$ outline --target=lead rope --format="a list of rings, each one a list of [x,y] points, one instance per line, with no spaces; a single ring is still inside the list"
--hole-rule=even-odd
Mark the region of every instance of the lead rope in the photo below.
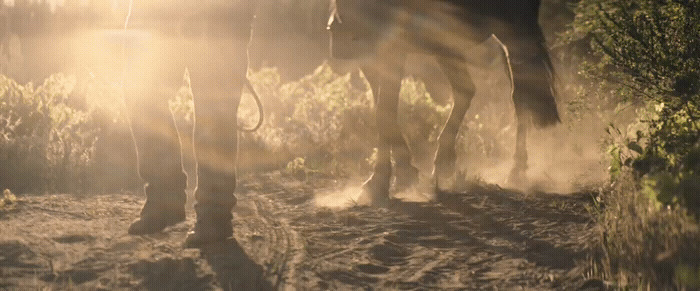
[[[264,119],[264,112],[262,103],[259,97],[247,76],[246,76],[245,82],[246,80],[246,88],[250,91],[252,96],[255,101],[258,108],[259,118],[257,124],[252,128],[243,128],[239,125],[237,123],[237,128],[239,131],[248,132],[253,132],[257,130],[262,126]]]
[[[258,109],[259,118],[257,124],[251,128],[244,128],[237,124],[236,125],[237,130],[245,132],[253,132],[258,130],[262,125],[264,121],[264,111],[262,103],[255,89],[246,75],[245,77],[245,85],[252,95]],[[122,102],[124,107],[126,108],[124,85],[126,81],[127,64],[126,60],[123,65],[121,81]],[[125,36],[127,31],[130,18],[132,13],[134,0],[130,0],[124,23],[123,29]],[[122,40],[122,56],[125,61],[126,59],[126,36]],[[132,138],[134,137],[133,127],[131,123],[130,118],[126,118],[131,132]]]
[[[143,180],[140,170],[139,164],[141,164],[139,150],[138,146],[136,146],[136,139],[135,135],[132,121],[128,113],[129,109],[126,102],[126,94],[124,86],[126,82],[127,66],[128,66],[126,50],[126,37],[128,26],[129,21],[131,16],[133,5],[133,0],[129,0],[129,4],[126,17],[125,18],[123,29],[124,34],[122,37],[122,46],[121,50],[123,63],[120,84],[121,99],[125,114],[125,119],[128,125],[130,134],[134,145],[135,153],[137,161],[136,165],[136,172],[138,177]]]
[[[255,89],[251,83],[246,71],[245,80],[245,85],[252,95],[258,109],[259,118],[257,123],[254,127],[250,128],[244,128],[239,125],[237,119],[236,123],[236,127],[238,131],[247,132],[254,132],[258,130],[262,125],[264,121],[264,112],[262,103]],[[240,103],[239,101],[237,106],[236,111],[240,108]],[[248,56],[247,50],[246,55],[248,59]],[[237,111],[236,113],[236,118],[238,116]],[[246,45],[246,50],[249,48]],[[257,8],[257,5],[253,6]],[[246,58],[246,64],[248,61]],[[238,93],[241,94],[241,92]]]

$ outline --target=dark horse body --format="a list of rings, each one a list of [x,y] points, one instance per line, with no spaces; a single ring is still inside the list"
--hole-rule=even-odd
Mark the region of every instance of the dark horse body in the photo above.
[[[396,186],[399,190],[416,182],[418,170],[411,164],[411,154],[397,123],[397,104],[405,60],[408,53],[424,53],[434,55],[451,84],[454,97],[454,105],[450,116],[440,136],[434,174],[439,187],[447,186],[454,180],[456,155],[455,140],[476,88],[467,70],[467,66],[484,66],[495,56],[502,55],[503,66],[511,78],[513,100],[518,122],[514,164],[509,180],[515,184],[524,182],[527,167],[526,134],[530,124],[541,127],[560,122],[552,89],[553,70],[538,20],[539,0],[501,0],[493,1],[471,0],[333,0],[329,27],[333,36],[332,53],[335,58],[363,58],[362,69],[371,86],[375,97],[377,121],[379,134],[378,157],[373,176],[364,184],[364,190],[374,204],[384,204],[388,199],[392,169],[392,156],[395,162]],[[493,44],[490,58],[475,54],[473,48],[489,39]]]

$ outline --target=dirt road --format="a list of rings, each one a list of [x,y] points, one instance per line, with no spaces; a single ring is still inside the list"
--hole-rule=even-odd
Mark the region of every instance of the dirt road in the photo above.
[[[438,193],[434,201],[422,202],[393,201],[388,210],[356,205],[338,209],[318,206],[320,197],[344,190],[346,182],[322,177],[312,177],[302,182],[276,172],[245,177],[238,190],[239,203],[234,212],[235,239],[199,250],[183,249],[181,244],[194,219],[194,213],[188,212],[188,221],[169,228],[162,233],[145,236],[129,236],[126,232],[129,223],[136,218],[144,198],[131,194],[97,195],[23,195],[17,204],[0,210],[0,289],[104,289],[198,290],[219,289],[397,289],[572,289],[583,283],[581,262],[585,262],[593,225],[585,208],[590,199],[584,194],[527,194],[502,189],[494,185],[480,185],[459,193]]]

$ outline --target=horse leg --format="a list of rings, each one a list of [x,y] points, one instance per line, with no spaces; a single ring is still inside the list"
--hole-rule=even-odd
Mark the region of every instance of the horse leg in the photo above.
[[[419,177],[419,170],[412,163],[412,157],[410,149],[402,135],[400,141],[392,145],[392,154],[395,164],[395,189],[397,192],[401,192],[411,188],[412,187],[417,184]]]
[[[520,188],[528,183],[526,174],[528,157],[526,143],[528,127],[532,125],[542,127],[556,124],[559,120],[555,98],[552,91],[552,68],[550,59],[546,48],[543,44],[544,37],[538,25],[526,24],[517,28],[513,35],[533,35],[530,39],[525,40],[512,36],[506,36],[505,41],[513,48],[514,56],[508,57],[508,50],[505,45],[501,43],[506,60],[507,70],[510,74],[512,87],[512,95],[518,124],[517,126],[516,145],[514,157],[514,164],[506,183]],[[514,64],[509,63],[511,58],[515,60]],[[536,23],[536,19],[532,19],[530,23]],[[522,28],[530,31],[521,32]]]
[[[391,156],[394,162],[395,188],[396,192],[400,192],[410,188],[418,182],[419,170],[412,163],[412,154],[404,137],[402,135],[401,138],[396,138],[392,140],[391,149]],[[365,68],[363,72],[371,87],[375,101],[375,106],[378,102],[381,89],[379,85],[381,82],[381,74],[373,68]],[[396,124],[396,119],[394,118],[392,127],[398,128],[398,124]]]
[[[523,97],[521,92],[523,87],[528,85],[520,79],[514,78],[514,69],[510,61],[510,55],[507,47],[498,37],[492,36],[500,48],[502,63],[511,83],[511,96],[514,104],[517,122],[516,143],[514,158],[514,165],[510,173],[506,183],[515,186],[521,186],[527,183],[527,178],[525,173],[527,169],[527,153],[526,138],[530,119],[529,119],[522,102]]]
[[[376,105],[376,122],[379,135],[377,150],[377,158],[373,174],[363,185],[363,199],[368,199],[373,206],[384,206],[388,204],[392,167],[391,158],[392,152],[396,153],[402,167],[405,163],[410,164],[410,152],[397,124],[397,116],[398,100],[403,74],[404,56],[374,65],[363,67],[363,72],[371,85]]]
[[[459,61],[449,58],[438,58],[440,65],[447,76],[452,87],[454,98],[454,105],[447,122],[439,137],[439,142],[438,149],[435,161],[435,176],[438,189],[444,189],[453,188],[455,181],[456,155],[455,140],[467,110],[475,93],[475,86],[464,62]]]
[[[514,186],[519,187],[525,185],[527,181],[526,171],[528,167],[527,162],[528,159],[526,141],[529,122],[529,116],[526,114],[524,109],[516,103],[515,108],[517,121],[518,125],[517,124],[516,144],[514,157],[514,165],[509,175],[507,183]]]

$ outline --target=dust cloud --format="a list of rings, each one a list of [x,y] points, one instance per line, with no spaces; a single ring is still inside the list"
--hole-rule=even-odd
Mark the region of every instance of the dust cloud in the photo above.
[[[4,67],[5,73],[21,82],[38,81],[55,72],[63,72],[77,75],[81,87],[100,86],[110,94],[90,95],[104,99],[87,101],[103,104],[120,98],[119,85],[122,81],[123,64],[121,48],[124,42],[141,43],[151,40],[157,46],[168,47],[169,43],[150,34],[133,30],[127,33],[117,29],[123,25],[123,7],[100,4],[95,11],[105,12],[105,19],[84,17],[77,13],[83,8],[57,4],[63,1],[48,1],[58,7],[54,16],[36,13],[47,20],[32,22],[11,19],[7,22],[20,21],[28,26],[12,26],[8,34],[14,34],[18,54]],[[489,69],[472,69],[471,74],[477,86],[477,93],[465,118],[458,141],[458,170],[468,179],[509,187],[507,179],[513,163],[516,124],[508,79],[497,59]],[[579,120],[571,117],[566,104],[576,94],[575,90],[565,88],[558,97],[559,108],[563,123],[554,127],[539,130],[531,129],[528,136],[528,184],[517,188],[523,190],[564,193],[573,192],[604,178],[605,165],[601,164],[600,140],[604,126],[603,121],[592,116]],[[261,7],[253,28],[253,36],[250,46],[250,71],[274,67],[279,70],[282,83],[303,78],[328,59],[328,35],[325,28],[327,10],[315,1],[309,1],[309,7],[286,11],[279,7]],[[406,69],[407,73],[424,83],[432,98],[439,104],[448,104],[452,97],[450,87],[435,61],[428,56],[411,56]],[[271,154],[267,147],[247,148],[243,140],[239,162],[246,171],[273,169],[286,165],[286,159],[298,157],[298,153]],[[357,200],[361,189],[348,188],[338,193],[319,195],[317,204],[329,207],[339,207]],[[432,176],[435,144],[429,144],[415,151],[414,164],[420,169],[423,176]],[[99,143],[112,156],[131,156],[132,149],[122,140],[110,142],[105,139]],[[568,72],[575,69],[565,68],[558,61],[559,87],[578,83]],[[132,172],[134,164],[120,160],[121,164],[104,164],[104,169],[116,169],[107,172]],[[169,87],[157,88],[166,94],[175,95],[181,83],[182,67]],[[113,125],[108,131],[120,139],[129,139],[124,125]],[[332,68],[342,75],[358,68],[331,61]],[[421,190],[415,195],[400,192],[394,196],[419,200],[429,196]],[[24,9],[27,14],[40,6],[14,7],[6,0],[6,9]],[[124,185],[123,178],[116,178],[109,184]],[[81,17],[53,19],[57,16],[72,15],[72,12]],[[164,66],[172,65],[165,60],[157,59]],[[309,17],[305,18],[293,13],[301,13]],[[370,172],[360,174],[366,179]],[[202,79],[193,75],[195,82]],[[244,104],[240,112],[247,110]],[[121,104],[110,104],[117,108]],[[142,62],[151,65],[155,62]]]
[[[353,187],[348,187],[340,191],[320,192],[315,194],[315,205],[318,207],[322,207],[334,209],[340,209],[347,208],[355,206],[364,205],[369,205],[369,203],[361,203],[360,198],[362,191],[362,187],[358,186]]]

